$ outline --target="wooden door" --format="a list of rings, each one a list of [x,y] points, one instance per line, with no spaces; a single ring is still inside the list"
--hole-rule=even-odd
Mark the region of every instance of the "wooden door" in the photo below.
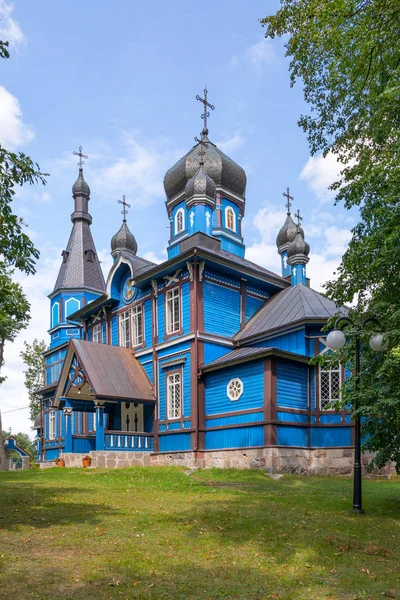
[[[141,404],[126,402],[121,403],[121,431],[134,432],[143,432],[143,405]]]

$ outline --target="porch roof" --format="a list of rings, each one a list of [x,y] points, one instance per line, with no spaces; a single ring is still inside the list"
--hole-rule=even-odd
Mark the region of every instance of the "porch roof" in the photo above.
[[[76,355],[83,369],[91,389],[92,398],[117,399],[135,401],[155,402],[155,396],[149,380],[139,361],[134,356],[130,349],[121,347],[81,340],[71,339],[66,357],[55,395],[56,401],[63,393],[74,354]]]

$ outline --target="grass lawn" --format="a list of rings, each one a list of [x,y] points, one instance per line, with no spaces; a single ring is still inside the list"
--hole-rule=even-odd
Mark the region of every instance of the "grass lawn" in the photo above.
[[[400,558],[399,553],[400,479],[389,481],[364,480],[364,515],[351,515],[352,483],[350,479],[286,476],[276,482],[258,471],[205,470],[186,476],[183,469],[150,467],[120,470],[51,469],[42,471],[0,473],[0,599],[36,598],[55,600],[59,598],[84,599],[222,599],[348,600],[400,598]]]

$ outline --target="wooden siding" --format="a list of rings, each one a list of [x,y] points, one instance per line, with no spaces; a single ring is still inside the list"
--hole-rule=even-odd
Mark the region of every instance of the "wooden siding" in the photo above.
[[[224,346],[220,344],[211,343],[206,341],[204,344],[204,364],[207,364],[226,354],[232,350],[232,348],[228,346]]]
[[[210,450],[214,449],[251,447],[264,445],[264,426],[250,426],[252,427],[231,428],[218,431],[207,431],[205,434],[205,449]]]
[[[233,336],[240,329],[240,291],[225,287],[209,281],[204,281],[204,329],[206,332],[229,337]]]
[[[272,347],[304,355],[306,355],[305,332],[304,328],[277,336],[271,337],[272,336],[267,336],[262,340],[250,345],[257,347]]]
[[[152,346],[153,339],[152,338],[152,301],[153,300],[149,299],[144,302],[143,310],[144,308],[144,335],[145,347],[148,348]]]
[[[307,371],[308,367],[299,365],[293,362],[280,360],[276,362],[277,385],[277,405],[286,408],[302,409],[306,410],[308,406],[308,382]]]
[[[279,412],[278,410],[277,415],[277,419],[281,421],[291,422],[304,423],[308,423],[308,415],[304,414],[289,413],[285,412]]]
[[[304,427],[278,426],[277,429],[277,444],[284,446],[293,446],[308,447],[308,428]]]
[[[260,422],[264,420],[264,414],[263,410],[258,412],[248,413],[239,415],[227,416],[216,418],[206,420],[206,427],[214,427],[246,423],[255,422]]]
[[[212,372],[204,375],[205,387],[205,416],[209,415],[250,409],[263,407],[264,399],[264,361],[259,359],[242,365],[238,365],[219,371]],[[243,395],[236,401],[231,401],[227,395],[227,385],[232,378],[240,378],[243,383]]]
[[[245,304],[245,320],[246,322],[254,315],[264,302],[264,301],[258,298],[248,295],[246,295]]]
[[[160,448],[160,452],[177,451],[181,451],[190,450],[191,446],[191,433],[177,433],[175,434],[163,435],[159,437]]]
[[[146,360],[142,366],[145,372],[151,383],[154,383],[153,364],[153,361],[149,361],[148,357],[146,357]]]
[[[119,341],[118,322],[118,316],[116,315],[111,318],[111,331],[112,345],[118,345]]]
[[[326,447],[347,446],[351,446],[351,427],[312,427],[310,433],[310,447]]]

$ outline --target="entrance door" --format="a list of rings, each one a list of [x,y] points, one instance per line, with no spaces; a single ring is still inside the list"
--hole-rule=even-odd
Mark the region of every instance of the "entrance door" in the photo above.
[[[121,403],[121,431],[136,432],[143,432],[143,405],[141,404],[126,402]]]

